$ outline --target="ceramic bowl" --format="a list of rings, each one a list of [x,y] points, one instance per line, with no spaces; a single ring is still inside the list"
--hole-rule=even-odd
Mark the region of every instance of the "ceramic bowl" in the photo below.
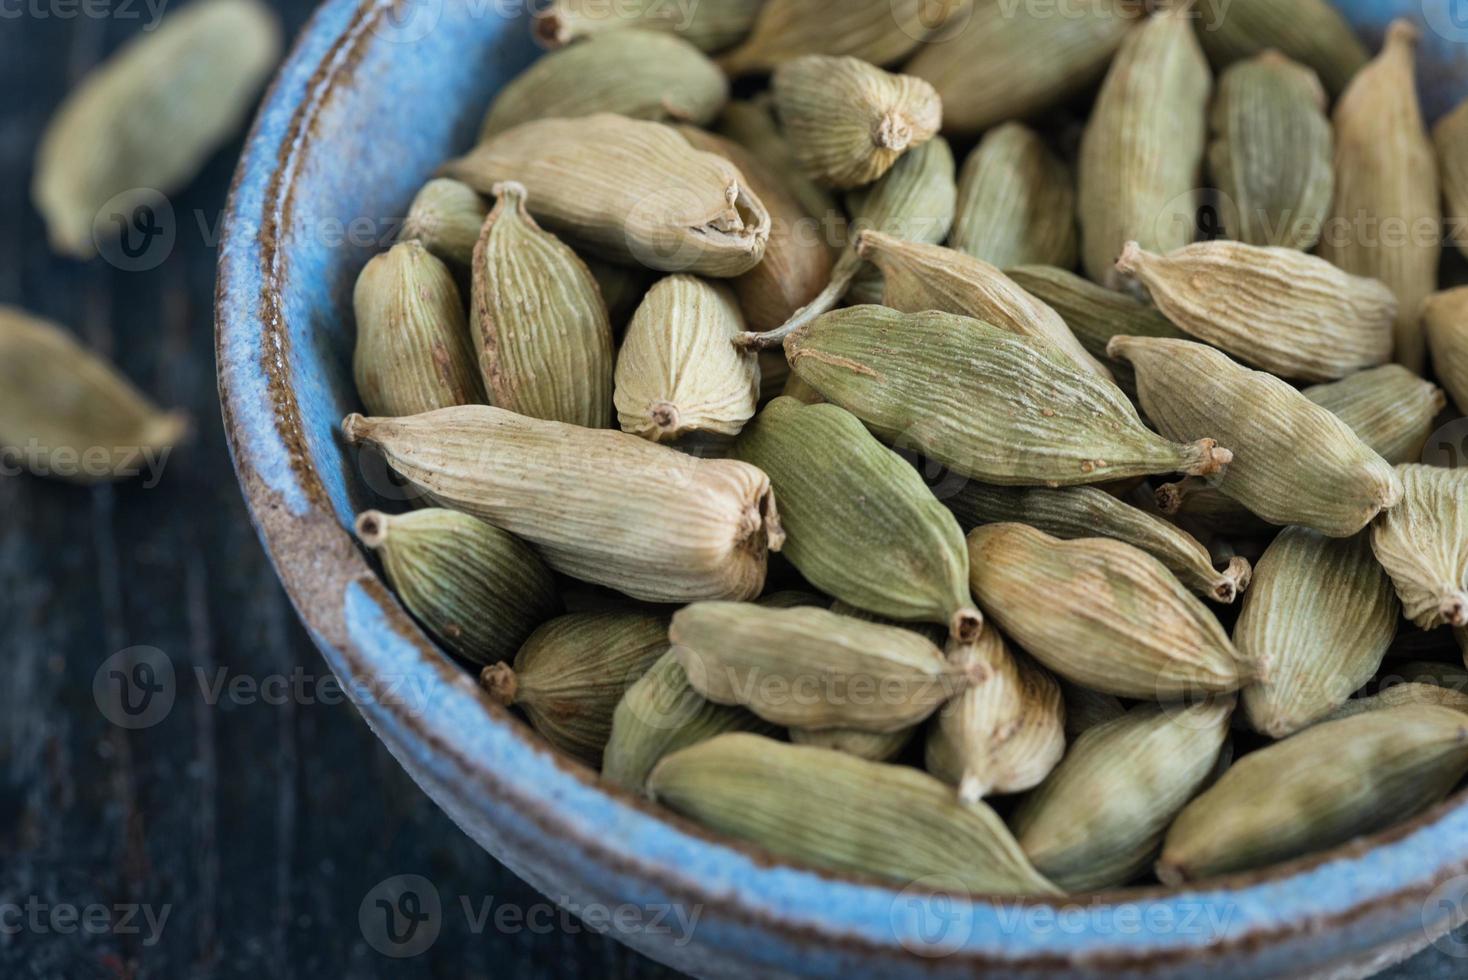
[[[1055,902],[929,898],[922,886],[906,889],[798,868],[714,837],[598,784],[595,773],[550,751],[525,724],[481,695],[471,675],[442,654],[406,614],[348,532],[354,515],[392,485],[343,448],[337,425],[358,406],[351,379],[351,290],[358,270],[391,236],[413,193],[441,161],[468,146],[493,92],[536,54],[514,0],[327,0],[306,28],[261,108],[234,182],[218,277],[218,362],[222,407],[238,474],[258,529],[291,599],[329,665],[352,690],[370,726],[423,789],[477,842],[548,896],[582,912],[621,911],[614,934],[655,959],[701,976],[955,976],[1288,976],[1361,974],[1437,939],[1468,907],[1468,808],[1462,796],[1391,832],[1287,866],[1183,889],[1113,893]],[[1395,8],[1419,4],[1349,3],[1373,42]],[[1443,79],[1462,76],[1439,57],[1429,70],[1436,109],[1451,101]],[[1457,45],[1429,30],[1429,46]]]

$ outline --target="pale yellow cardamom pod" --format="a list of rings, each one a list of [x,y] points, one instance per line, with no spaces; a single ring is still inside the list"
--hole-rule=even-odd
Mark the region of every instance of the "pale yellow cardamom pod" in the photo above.
[[[1290,248],[1254,246],[1230,240],[1192,244],[1160,256],[1128,241],[1116,265],[1117,272],[1140,280],[1160,310],[1187,335],[1219,348],[1245,362],[1280,376],[1311,381],[1333,380],[1390,361],[1397,304],[1393,292],[1381,282],[1349,274],[1321,259]]]
[[[874,876],[905,884],[934,876],[977,894],[1058,895],[1058,890],[1033,869],[1002,820],[986,804],[961,805],[947,785],[914,768],[871,762],[825,748],[782,744],[752,734],[727,734],[666,757],[647,781],[654,800],[713,830],[753,844],[776,856],[835,871]]]
[[[537,6],[533,24],[535,38],[548,47],[558,48],[583,38],[593,38],[610,32],[634,29],[673,34],[703,51],[716,52],[738,43],[748,34],[765,0],[701,0],[691,3],[673,3],[666,0],[618,0],[614,4],[603,0],[550,0]]]
[[[614,261],[668,271],[732,278],[760,263],[769,237],[770,215],[735,166],[719,156],[694,150],[674,129],[657,123],[601,113],[576,119],[542,119],[525,123],[483,142],[465,156],[446,164],[443,173],[487,194],[502,181],[517,181],[527,188],[529,205],[538,220],[574,245]]]
[[[904,153],[930,140],[938,133],[942,118],[941,101],[928,83],[908,75],[892,74],[856,58],[809,55],[782,64],[773,75],[772,85],[777,113],[799,163],[806,174],[833,187],[845,189],[866,186],[884,175]]]
[[[1462,712],[1441,706],[1413,704],[1381,710],[1319,725],[1241,758],[1211,787],[1186,807],[1169,830],[1156,872],[1165,884],[1175,885],[1258,868],[1316,853],[1407,820],[1443,799],[1468,770],[1468,720]]]
[[[1446,235],[1464,254],[1468,256],[1468,101],[1465,101],[1441,119],[1433,129],[1433,138],[1437,154],[1445,204],[1444,218]]]
[[[1123,542],[1098,538],[1063,541],[1023,524],[997,524],[981,526],[969,534],[971,585],[982,610],[1009,637],[1056,674],[1092,690],[1140,700],[1171,700],[1201,693],[1225,693],[1240,689],[1262,674],[1262,666],[1248,661],[1236,650],[1214,615],[1155,558]]]
[[[1343,421],[1369,446],[1390,463],[1397,464],[1419,460],[1425,443],[1436,426],[1435,420],[1447,403],[1443,391],[1400,365],[1389,364],[1354,374],[1339,381],[1307,388],[1302,393],[1313,402],[1328,409]]]
[[[1396,361],[1422,374],[1426,350],[1419,319],[1421,304],[1437,287],[1442,221],[1437,156],[1425,129],[1416,90],[1415,51],[1419,30],[1402,19],[1389,28],[1382,53],[1356,76],[1335,107],[1335,194],[1329,221],[1320,241],[1319,254],[1347,272],[1378,279],[1393,290],[1398,300],[1395,352]]]
[[[147,470],[156,482],[174,446],[188,435],[189,423],[183,412],[163,412],[106,361],[81,346],[58,326],[12,307],[0,306],[0,458],[9,468],[19,464],[32,473],[84,484],[135,477]]]
[[[1068,166],[1057,158],[1034,131],[1018,123],[1007,123],[989,131],[965,162],[959,180],[959,199],[949,245],[1002,269],[1023,265],[1074,266],[1077,259],[1074,178]]]
[[[79,83],[56,112],[39,142],[31,191],[37,209],[45,216],[52,249],[81,258],[94,256],[97,242],[117,234],[112,222],[132,213],[121,194],[146,202],[145,195],[170,194],[184,186],[243,122],[261,85],[280,57],[281,28],[271,8],[257,0],[202,0],[166,17],[156,31],[145,30]]]
[[[675,442],[695,435],[733,439],[756,412],[760,388],[759,364],[754,353],[737,350],[732,341],[743,333],[746,325],[729,287],[685,274],[665,277],[650,290],[631,321],[618,356],[615,377],[615,403],[622,430],[655,442]]]
[[[718,59],[721,66],[732,76],[769,71],[790,60],[807,55],[851,56],[877,65],[888,65],[901,60],[931,36],[939,36],[950,19],[961,17],[966,9],[966,0],[764,0],[750,33],[741,45]]]
[[[949,653],[950,660],[978,671],[983,676],[941,708],[928,732],[925,747],[926,769],[939,778],[958,787],[959,800],[970,804],[991,795],[1023,792],[1039,784],[1058,765],[1065,750],[1064,705],[1058,684],[1046,670],[1024,656],[1008,649],[999,633],[990,627],[972,644],[954,644]]]
[[[1258,731],[1279,739],[1309,726],[1339,707],[1375,675],[1395,634],[1401,610],[1388,577],[1372,554],[1368,533],[1345,539],[1330,538],[1305,528],[1287,528],[1274,540],[1256,566],[1254,583],[1246,597],[1232,637],[1236,647],[1249,660],[1269,664],[1269,679],[1244,690],[1243,703],[1250,724]]]
[[[1191,15],[1183,9],[1155,12],[1140,28],[1128,34],[1103,83],[1082,141],[1078,171],[1078,208],[1084,270],[1095,282],[1114,287],[1119,284],[1114,264],[1125,243],[1133,239],[1152,250],[1167,252],[1189,243],[1195,238],[1197,191],[1206,135],[1206,112],[1212,77],[1193,31]]]
[[[1260,518],[1278,525],[1300,524],[1336,537],[1352,536],[1401,499],[1403,485],[1388,463],[1367,445],[1342,420],[1274,376],[1243,367],[1215,349],[1187,341],[1118,336],[1110,344],[1111,355],[1128,359],[1137,371],[1142,408],[1161,432],[1178,439],[1206,431],[1233,446],[1244,447],[1214,485]],[[1164,502],[1164,513],[1176,509]]]
[[[555,570],[584,581],[605,585],[645,601],[677,603],[713,598],[749,599],[763,590],[768,550],[777,550],[784,541],[767,476],[749,464],[723,460],[701,460],[620,432],[539,420],[488,406],[471,406],[394,419],[349,416],[342,425],[349,443],[376,448],[392,468],[436,503],[480,517],[532,543]]]
[[[1438,379],[1447,390],[1459,411],[1468,413],[1468,287],[1459,287],[1434,294],[1425,301],[1422,311],[1422,323],[1431,354],[1433,368]]]
[[[1124,714],[1091,727],[1080,736],[1047,781],[1021,800],[1011,823],[1023,849],[1038,869],[1068,891],[1084,892],[1129,885],[1156,858],[1169,823],[1210,780],[1229,735],[1229,721],[1235,704],[1233,697],[1219,697],[1191,705],[1139,705]]]
[[[640,119],[710,124],[728,99],[728,81],[722,71],[692,44],[671,34],[644,30],[625,30],[606,33],[542,56],[500,89],[481,127],[480,139],[486,139],[523,123],[544,118],[576,118],[605,112]]]
[[[488,208],[483,198],[465,183],[445,178],[436,178],[427,182],[414,198],[398,236],[400,242],[418,240],[438,258],[465,268],[469,267]]]
[[[1342,92],[1370,57],[1348,21],[1330,0],[1292,0],[1288,4],[1275,0],[1196,0],[1171,0],[1194,5],[1199,38],[1212,63],[1221,68],[1274,48],[1315,71],[1333,95]]]
[[[1468,626],[1468,471],[1407,463],[1396,468],[1405,490],[1400,503],[1385,514],[1372,529],[1372,541],[1376,556],[1390,575],[1408,618],[1425,630],[1447,624],[1456,627]]]

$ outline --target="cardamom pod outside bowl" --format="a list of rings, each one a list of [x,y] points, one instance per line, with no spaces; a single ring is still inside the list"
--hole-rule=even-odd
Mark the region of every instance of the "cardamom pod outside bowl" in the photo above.
[[[527,726],[483,695],[470,674],[440,651],[406,614],[348,531],[357,512],[377,503],[391,484],[344,448],[338,422],[358,406],[351,379],[353,281],[364,262],[387,243],[414,192],[443,160],[469,145],[493,92],[536,54],[512,0],[326,0],[300,38],[260,111],[235,179],[221,251],[217,303],[220,398],[238,473],[259,531],[292,600],[332,669],[352,689],[369,724],[418,783],[469,835],[546,895],[572,908],[622,910],[617,937],[660,961],[700,976],[1151,976],[1362,976],[1434,941],[1451,954],[1468,957],[1445,933],[1468,912],[1468,799],[1463,795],[1387,833],[1278,868],[1191,886],[1038,901],[931,896],[941,879],[898,887],[795,867],[713,836],[599,784],[595,773],[552,752]],[[1428,24],[1430,103],[1439,110],[1468,91],[1468,67],[1440,56],[1465,38],[1441,44]],[[1417,3],[1358,0],[1344,4],[1372,41],[1390,17]],[[1426,0],[1445,24],[1449,1]]]

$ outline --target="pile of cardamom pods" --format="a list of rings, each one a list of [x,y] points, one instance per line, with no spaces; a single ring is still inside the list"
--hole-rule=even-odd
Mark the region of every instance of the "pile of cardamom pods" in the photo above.
[[[1421,463],[1430,435],[1456,418],[1428,371],[1468,411],[1468,290],[1440,291],[1443,243],[1468,214],[1468,105],[1427,133],[1414,86],[1414,28],[1398,21],[1373,59],[1326,0],[1089,0],[1066,7],[1001,0],[699,0],[553,0],[533,23],[548,51],[494,97],[476,144],[421,188],[397,244],[367,263],[355,286],[355,381],[366,412],[344,419],[345,438],[400,477],[413,507],[361,513],[355,529],[412,615],[556,749],[600,770],[604,781],[785,860],[903,884],[938,873],[978,893],[1056,894],[1160,881],[1171,885],[1306,857],[1410,818],[1443,800],[1468,772],[1468,678],[1455,635],[1468,624],[1468,470]]]

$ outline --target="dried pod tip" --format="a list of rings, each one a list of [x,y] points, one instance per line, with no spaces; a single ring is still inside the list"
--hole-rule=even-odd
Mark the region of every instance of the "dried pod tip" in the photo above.
[[[958,790],[959,802],[967,806],[972,806],[981,802],[988,793],[989,788],[977,774],[970,771],[964,773],[961,778]]]
[[[786,537],[776,504],[773,489],[767,491],[761,498],[758,505],[767,548],[771,551],[778,552],[782,550]]]
[[[1117,272],[1129,275],[1135,273],[1146,256],[1145,252],[1137,241],[1127,241],[1124,246],[1120,256],[1116,261],[1115,268]]]
[[[532,34],[537,43],[552,49],[565,46],[571,39],[569,29],[560,15],[553,11],[541,11],[535,15],[532,24]]]
[[[1114,360],[1125,360],[1130,361],[1128,351],[1136,337],[1125,335],[1112,336],[1107,344],[1106,351],[1107,356]]]
[[[872,252],[876,250],[879,243],[876,237],[881,233],[869,229],[859,232],[854,242],[855,252],[863,259],[869,259]]]
[[[649,417],[658,430],[658,434],[663,437],[670,437],[678,430],[681,418],[677,406],[667,401],[658,401],[651,404],[649,411]]]
[[[359,515],[355,523],[356,534],[361,542],[370,549],[377,550],[385,543],[388,533],[389,519],[387,515],[375,510],[370,510]]]
[[[1161,486],[1155,492],[1154,499],[1159,511],[1165,515],[1175,515],[1181,510],[1186,494],[1186,489],[1182,483],[1174,483]]]
[[[975,642],[979,637],[984,627],[984,618],[978,609],[971,607],[965,607],[954,613],[950,621],[949,628],[951,638],[960,643],[966,644]]]
[[[528,218],[528,191],[524,185],[515,181],[502,181],[491,186],[491,194],[497,199],[491,219],[499,216],[507,209],[513,208],[521,215]]]
[[[480,675],[480,683],[484,690],[500,705],[508,707],[515,703],[518,692],[518,681],[514,671],[508,664],[498,663],[484,668]]]
[[[1230,559],[1228,566],[1221,574],[1220,582],[1214,587],[1214,598],[1224,604],[1231,604],[1247,589],[1252,579],[1252,566],[1248,560],[1239,556]]]
[[[172,446],[191,437],[193,427],[190,417],[182,411],[170,411],[152,419],[145,427],[142,437],[143,442],[161,446]]]
[[[1439,613],[1447,624],[1456,627],[1468,626],[1468,594],[1460,591],[1449,593],[1441,597],[1439,603]]]
[[[1160,882],[1167,887],[1180,887],[1188,881],[1187,876],[1181,867],[1164,859],[1158,861],[1155,866],[1155,873]]]
[[[1192,476],[1207,476],[1219,473],[1234,459],[1232,451],[1218,446],[1216,440],[1205,438],[1192,443],[1190,447],[1196,457],[1183,472]]]
[[[894,111],[886,113],[878,124],[873,135],[874,142],[878,147],[897,152],[905,151],[911,143],[913,134],[911,123],[902,113]]]
[[[1415,48],[1420,39],[1421,31],[1410,21],[1402,17],[1392,21],[1387,29],[1384,42],[1384,48],[1391,48],[1398,45],[1406,45],[1409,50]]]
[[[359,413],[352,413],[345,417],[341,425],[342,431],[349,444],[356,445],[365,439],[370,422],[367,418]]]

